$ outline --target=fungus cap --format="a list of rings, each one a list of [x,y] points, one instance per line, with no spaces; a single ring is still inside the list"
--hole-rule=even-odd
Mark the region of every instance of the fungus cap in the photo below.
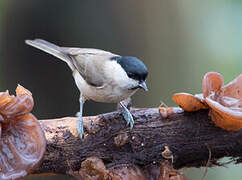
[[[16,93],[16,97],[9,95],[8,91],[0,93],[0,112],[1,116],[0,125],[1,130],[0,133],[0,169],[1,167],[0,175],[0,179],[6,180],[11,179],[17,179],[21,178],[25,176],[39,166],[44,154],[46,146],[46,142],[44,134],[37,119],[30,113],[33,107],[34,102],[30,92],[26,89],[19,85],[17,86]]]

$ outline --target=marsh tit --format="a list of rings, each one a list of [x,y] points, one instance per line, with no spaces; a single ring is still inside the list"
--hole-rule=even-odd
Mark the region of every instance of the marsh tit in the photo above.
[[[41,39],[37,39],[33,40],[25,40],[27,44],[44,51],[66,62],[72,71],[75,82],[80,92],[80,112],[78,115],[78,123],[77,130],[81,139],[84,133],[83,128],[83,122],[82,115],[83,105],[86,100],[90,99],[97,102],[114,103],[120,103],[123,116],[132,129],[134,122],[132,115],[121,101],[130,97],[140,88],[144,89],[146,91],[148,90],[145,82],[148,74],[147,68],[142,61],[135,57],[129,56],[122,56],[98,49],[84,48],[76,48],[60,47],[54,44]]]

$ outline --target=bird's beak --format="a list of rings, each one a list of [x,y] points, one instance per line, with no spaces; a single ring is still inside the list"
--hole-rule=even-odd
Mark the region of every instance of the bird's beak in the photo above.
[[[148,91],[148,89],[146,85],[145,81],[144,81],[140,83],[139,86],[141,88],[145,91]]]

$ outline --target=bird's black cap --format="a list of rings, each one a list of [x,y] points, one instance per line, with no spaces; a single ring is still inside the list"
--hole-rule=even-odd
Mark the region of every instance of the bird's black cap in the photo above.
[[[146,80],[148,73],[147,68],[142,61],[135,57],[129,56],[115,56],[109,59],[117,61],[126,72],[129,78],[130,78],[140,81],[138,82],[142,82]]]

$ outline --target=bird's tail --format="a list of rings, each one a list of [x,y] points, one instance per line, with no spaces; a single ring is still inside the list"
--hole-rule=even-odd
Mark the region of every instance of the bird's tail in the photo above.
[[[44,40],[40,39],[35,39],[33,40],[25,40],[25,43],[36,48],[48,53],[62,60],[67,63],[72,70],[73,70],[73,66],[72,62],[71,57],[66,54],[60,47],[54,44]]]

